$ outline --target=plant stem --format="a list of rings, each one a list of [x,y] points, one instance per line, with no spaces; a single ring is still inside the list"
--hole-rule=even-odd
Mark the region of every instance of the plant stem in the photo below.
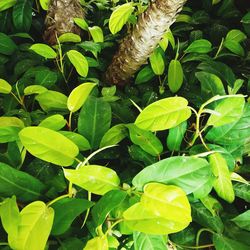
[[[55,203],[56,202],[64,198],[70,197],[69,196],[69,194],[64,194],[66,195],[62,195],[49,202],[47,205],[48,207]]]
[[[223,37],[222,40],[217,51],[216,56],[215,54],[214,59],[216,59],[221,51],[223,47],[224,39]]]
[[[73,112],[70,112],[69,117],[68,126],[70,132],[72,129],[72,116]]]
[[[196,246],[199,246],[199,242],[200,236],[202,233],[206,231],[212,233],[213,234],[215,233],[211,230],[207,228],[201,228],[198,232],[196,238]]]
[[[88,208],[86,212],[86,214],[82,225],[81,228],[83,228],[86,222],[90,212],[90,208]],[[88,192],[88,200],[91,201],[91,192]]]
[[[121,222],[124,221],[123,217],[122,219],[118,219],[116,222],[111,225],[111,227],[109,227],[107,231],[105,233],[106,237],[114,227]]]

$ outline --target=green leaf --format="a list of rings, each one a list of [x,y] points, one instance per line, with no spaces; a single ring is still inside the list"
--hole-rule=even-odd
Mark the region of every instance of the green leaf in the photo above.
[[[73,164],[75,158],[79,152],[78,147],[71,141],[64,136],[59,133],[49,129],[41,127],[25,127],[19,134],[20,140],[24,146],[30,153],[36,157],[45,161],[53,163],[57,165],[64,166],[69,166]]]
[[[73,89],[73,90],[70,94],[67,101],[67,105],[68,109],[72,112],[75,112],[79,110],[83,105],[87,99],[92,90],[96,85],[95,83],[88,82],[80,85]]]
[[[250,210],[245,211],[247,212],[241,213],[241,214],[237,216],[232,219],[231,220],[239,227],[246,230],[250,231]]]
[[[211,51],[212,49],[212,45],[210,41],[203,39],[199,39],[201,40],[196,40],[190,44],[186,50],[185,49],[185,53],[207,53]]]
[[[119,190],[112,190],[103,195],[95,205],[91,211],[92,216],[95,223],[96,227],[104,223],[105,220],[109,213],[115,208],[120,206],[127,196],[127,193],[123,191]]]
[[[238,42],[239,43],[245,40],[246,38],[247,40],[247,36],[241,31],[237,29],[232,29],[234,30],[230,30],[227,34],[225,40]]]
[[[169,132],[167,139],[167,146],[169,150],[174,151],[179,151],[187,128],[187,122],[185,121],[175,127],[170,129]]]
[[[139,72],[136,77],[135,82],[135,84],[139,84],[147,82],[151,80],[155,75],[153,71],[150,66],[146,65],[148,66],[146,66],[141,70]]]
[[[58,39],[60,43],[66,43],[68,42],[77,43],[81,42],[81,37],[79,35],[72,33],[65,33],[61,35],[60,35]]]
[[[224,95],[226,94],[225,91],[223,84],[219,77],[213,74],[205,72],[197,72],[195,75],[200,82],[201,84],[201,88],[202,96],[207,100],[211,97],[215,96],[216,95]]]
[[[22,120],[16,117],[12,117],[2,116],[4,117],[0,117],[0,127],[10,126],[11,127],[18,127],[23,128],[24,126],[24,124]]]
[[[144,192],[141,198],[141,202],[147,209],[152,211],[156,214],[166,219],[175,221],[179,222],[180,221],[187,226],[191,221],[191,208],[189,202],[185,193],[182,189],[176,186],[170,185],[166,185],[159,183],[148,183],[144,188]]]
[[[101,140],[104,135],[108,130],[110,128],[111,120],[111,108],[109,104],[101,99],[99,99],[95,97],[90,96],[85,103],[81,110],[78,120],[78,129],[79,133],[85,137],[86,137],[90,144],[92,149],[95,149],[99,147]]]
[[[134,9],[133,4],[134,3],[130,2],[119,6],[113,11],[110,17],[109,24],[109,28],[112,34],[114,34],[120,31],[124,25],[128,20],[129,17],[132,13]]]
[[[12,89],[12,87],[6,80],[2,79],[0,79],[0,93],[4,94],[8,94],[11,93]]]
[[[212,176],[211,170],[209,164],[206,160],[198,158],[185,156],[177,156],[162,160],[149,166],[145,168],[134,177],[132,183],[137,189],[142,190],[144,185],[150,182],[157,182],[166,184],[179,186],[181,188],[188,194],[189,194],[197,190],[205,184]],[[210,189],[212,189],[212,183]]]
[[[16,4],[17,0],[3,0],[5,1],[1,1],[0,4],[0,12],[1,12],[9,8],[10,8]]]
[[[248,185],[241,183],[235,183],[233,186],[235,194],[235,196],[240,198],[244,200],[249,203],[250,203],[250,185]]]
[[[167,242],[167,238],[161,235],[152,235],[139,232],[133,232],[134,248],[136,250],[150,249],[161,250],[166,250]]]
[[[183,81],[183,72],[181,63],[177,60],[171,60],[170,65],[169,63],[168,74],[168,85],[170,89],[171,92],[174,93],[179,92],[177,91],[181,88]]]
[[[88,165],[75,170],[68,169],[64,169],[64,173],[66,178],[74,184],[92,193],[100,195],[104,195],[106,193],[111,190],[118,189],[119,187],[120,182],[119,178],[114,170],[111,169],[106,167],[95,165]]]
[[[194,221],[199,224],[206,228],[209,228],[216,232],[221,233],[222,233],[224,229],[224,225],[221,219],[218,215],[214,215],[214,217],[212,214],[202,203],[198,202],[194,203],[191,203],[192,212],[192,216],[193,220]]]
[[[39,0],[41,6],[43,10],[47,11],[49,8],[49,6],[50,0]]]
[[[156,75],[162,75],[164,73],[165,65],[162,55],[159,48],[157,48],[157,50],[156,48],[150,56],[149,59],[151,67],[153,71]]]
[[[8,198],[4,200],[1,204],[0,208],[0,212],[2,225],[4,229],[7,233],[9,235],[11,235],[11,237],[17,237],[18,231],[18,226],[20,222],[20,216],[18,207],[16,201],[16,197],[14,196],[11,197],[13,198]]]
[[[67,122],[62,115],[56,114],[57,115],[53,115],[46,118],[41,122],[40,123],[38,126],[40,127],[44,127],[52,130],[57,131],[61,129],[65,126]]]
[[[249,248],[250,247],[238,241],[228,238],[223,235],[219,234],[213,234],[213,242],[216,250],[237,250],[235,249],[242,250],[248,250]]]
[[[47,91],[42,93],[36,96],[35,98],[39,103],[39,104],[44,111],[49,112],[47,111],[58,110],[68,110],[67,107],[67,96],[66,96],[60,92],[49,90]]]
[[[74,22],[82,29],[86,31],[88,31],[88,24],[84,19],[80,18],[74,18]]]
[[[15,27],[18,31],[24,31],[28,32],[30,29],[32,22],[32,1],[28,0],[18,0],[16,4],[14,6],[12,14],[13,19],[13,23]]]
[[[53,210],[54,208],[55,216],[51,233],[53,235],[60,235],[64,233],[68,230],[75,219],[81,214],[95,204],[90,201],[84,199],[74,198],[65,198],[60,200],[53,204],[52,205]]]
[[[17,47],[16,45],[10,37],[3,33],[0,33],[0,53],[4,55],[11,55],[16,51]]]
[[[1,117],[0,120],[0,143],[3,143],[10,142],[18,140],[18,134],[20,131],[22,127],[20,126],[21,124],[16,124],[16,123],[18,120],[18,118],[15,119],[14,117]],[[21,123],[23,121],[19,120],[20,122]]]
[[[224,46],[225,47],[232,52],[240,56],[244,56],[245,53],[243,47],[237,42],[233,40],[225,40],[223,44]]]
[[[188,102],[185,98],[179,97],[170,97],[155,102],[146,107],[139,115],[135,121],[135,125],[142,129],[154,131],[164,130],[175,127],[184,121],[186,121],[191,115],[191,109],[187,106]]]
[[[108,242],[106,235],[105,235],[101,237],[96,237],[88,241],[86,245],[83,250],[107,250],[109,249]]]
[[[44,202],[40,201],[36,201],[24,207],[20,213],[21,221],[18,228],[18,237],[12,240],[10,246],[15,249],[26,250],[26,249],[43,250],[45,247],[52,227],[54,216],[54,211],[52,208],[48,208]]]
[[[244,97],[239,95],[237,98],[227,98],[223,100],[217,105],[215,109],[216,113],[210,115],[210,116],[207,122],[207,126],[212,126],[217,127],[230,123],[234,122],[238,120],[239,120],[243,113],[244,109],[245,102]]]
[[[124,139],[127,135],[127,130],[125,125],[123,124],[119,124],[114,126],[107,131],[102,138],[101,142],[100,143],[100,148],[111,145],[115,145],[117,144]]]
[[[228,169],[227,164],[225,160],[220,153],[215,153],[210,155],[209,156],[209,160],[211,167],[213,173],[216,178],[214,182],[214,188],[219,197],[231,203],[233,202],[235,197],[233,188],[230,176],[230,173]]]
[[[70,140],[77,145],[80,151],[85,151],[91,149],[91,147],[87,139],[83,136],[79,134],[69,131],[59,131],[59,132]]]
[[[88,75],[88,63],[85,57],[79,52],[75,50],[71,50],[67,52],[67,55],[71,63],[72,63],[76,70],[79,75],[85,77]]]
[[[39,198],[44,190],[45,190],[45,188],[44,184],[32,176],[24,172],[15,169],[6,164],[2,163],[0,163],[0,193],[1,197],[9,197],[13,195],[15,195],[20,201],[27,202],[32,201]]]
[[[57,53],[49,46],[45,44],[39,43],[35,44],[34,44],[30,47],[30,51],[31,50],[43,57],[47,59],[55,59],[57,57]]]
[[[102,29],[98,26],[92,26],[94,27],[89,27],[89,31],[95,43],[102,42],[104,42],[104,38]]]
[[[204,206],[208,209],[213,216],[215,216],[220,213],[223,209],[222,205],[219,202],[219,201],[210,195],[209,195],[205,197],[200,199],[200,200]]]
[[[129,124],[125,126],[129,129],[130,138],[133,143],[139,146],[146,152],[152,155],[152,156],[156,156],[160,155],[163,150],[163,147],[161,142],[152,132],[140,129],[140,128],[133,124]]]
[[[27,95],[37,94],[41,94],[47,91],[48,89],[40,85],[33,85],[26,87],[24,90],[24,94]]]

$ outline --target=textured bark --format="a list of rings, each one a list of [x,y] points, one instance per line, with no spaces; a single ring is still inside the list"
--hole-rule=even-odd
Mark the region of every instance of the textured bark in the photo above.
[[[48,44],[53,45],[57,44],[57,41],[56,36],[58,37],[63,34],[66,33],[74,33],[80,35],[81,31],[79,27],[74,24],[74,20],[73,19],[77,17],[79,18],[83,18],[84,16],[84,12],[80,4],[80,0],[51,0],[51,1],[47,15],[45,21],[45,29],[43,38]]]
[[[139,17],[138,22],[131,33],[124,39],[119,48],[106,72],[105,77],[108,83],[114,84],[122,86],[128,83],[130,79],[134,74],[146,61],[158,44],[164,33],[168,30],[170,26],[175,20],[177,13],[180,12],[186,0],[157,0],[151,3],[147,10]]]

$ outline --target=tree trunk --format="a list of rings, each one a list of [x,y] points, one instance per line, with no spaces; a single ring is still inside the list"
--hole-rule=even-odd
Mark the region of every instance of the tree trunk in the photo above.
[[[108,68],[105,77],[108,83],[114,84],[122,86],[128,83],[130,79],[134,74],[146,61],[158,44],[164,33],[168,30],[170,26],[175,20],[177,13],[180,12],[186,0],[157,0],[153,2],[148,8],[139,18],[138,22],[134,28],[131,34],[128,35],[121,44],[118,51],[113,58],[111,65]]]
[[[84,12],[81,6],[80,1],[81,0],[51,0],[51,1],[47,14],[45,21],[45,29],[43,38],[48,44],[53,45],[57,44],[57,38],[55,37],[58,37],[63,34],[68,33],[74,33],[80,35],[81,29],[77,26],[76,26],[73,19],[77,17],[79,18],[83,18],[84,16]]]

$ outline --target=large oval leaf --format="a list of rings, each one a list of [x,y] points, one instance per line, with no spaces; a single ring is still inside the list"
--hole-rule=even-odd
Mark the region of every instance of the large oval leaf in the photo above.
[[[73,89],[68,98],[67,105],[68,109],[72,112],[75,112],[81,108],[87,99],[89,95],[92,90],[96,85],[95,83],[88,82],[80,85]]]
[[[207,53],[211,51],[212,49],[212,45],[210,41],[203,39],[199,39],[201,40],[196,40],[191,43],[185,51],[185,53]]]
[[[29,48],[32,50],[36,53],[45,58],[49,59],[53,59],[57,57],[57,55],[55,51],[49,46],[45,44],[37,43],[38,44],[34,44]]]
[[[52,227],[54,216],[54,211],[52,208],[48,208],[44,202],[40,201],[36,201],[23,208],[20,214],[21,220],[18,230],[18,237],[14,240],[10,244],[13,249],[24,250],[30,249],[37,250],[44,250],[47,241]]]
[[[64,169],[64,173],[66,178],[74,184],[79,186],[94,194],[103,195],[107,192],[111,190],[118,189],[119,187],[120,182],[119,178],[114,170],[111,169],[106,167],[95,165],[88,165],[75,170],[68,169]]]
[[[136,119],[135,123],[139,128],[147,130],[156,131],[165,130],[176,126],[182,122],[188,119],[191,115],[191,109],[187,106],[188,102],[185,98],[179,97],[170,97],[155,102],[145,108]]]
[[[27,150],[33,155],[40,159],[62,166],[69,166],[73,164],[75,158],[79,152],[78,148],[72,141],[68,139],[64,136],[59,133],[54,131],[47,128],[39,127],[27,127],[20,131],[19,136],[22,143]]]
[[[198,158],[185,156],[177,156],[162,160],[149,166],[145,168],[134,177],[132,183],[137,189],[142,190],[144,185],[150,182],[156,182],[175,185],[180,187],[188,194],[194,192],[200,188],[200,187],[204,186],[208,179],[212,178],[212,173],[209,164],[206,160]],[[213,188],[211,183],[210,190]]]
[[[168,74],[168,85],[172,93],[176,93],[181,87],[183,82],[183,73],[182,66],[180,62],[181,61],[175,60],[171,60],[170,65],[169,63]]]
[[[86,58],[79,52],[75,50],[71,50],[67,52],[67,55],[70,61],[73,65],[75,68],[77,72],[80,76],[86,77],[88,73],[88,62]]]
[[[120,31],[125,23],[126,23],[129,17],[132,13],[134,8],[133,9],[133,4],[134,3],[130,2],[117,7],[112,13],[109,22],[109,28],[112,34],[114,34]]]

